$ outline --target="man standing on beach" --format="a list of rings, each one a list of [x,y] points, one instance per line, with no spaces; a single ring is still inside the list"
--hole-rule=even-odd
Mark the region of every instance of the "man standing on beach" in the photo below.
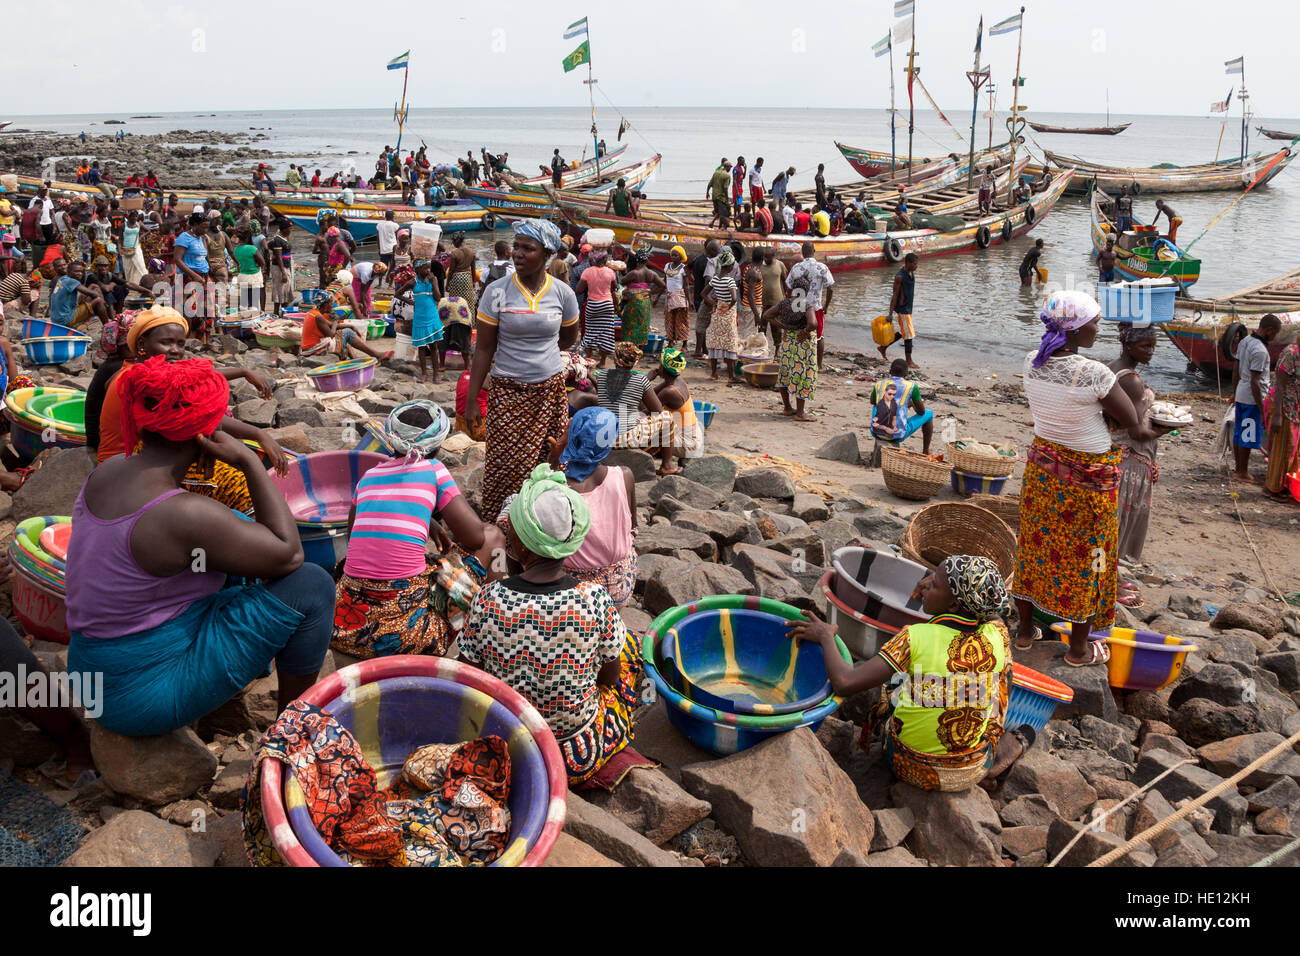
[[[1234,373],[1235,401],[1233,439],[1235,466],[1234,481],[1258,485],[1258,480],[1249,475],[1250,450],[1265,448],[1265,434],[1263,416],[1264,396],[1268,393],[1270,382],[1270,357],[1267,346],[1275,339],[1281,329],[1281,322],[1277,315],[1270,313],[1260,319],[1257,330],[1242,339],[1236,350],[1236,367]]]
[[[735,210],[737,216],[743,206],[748,168],[743,156],[738,156],[736,164],[732,171],[732,182],[731,197]]]
[[[754,166],[749,173],[750,200],[755,210],[761,209],[764,204],[764,185],[762,169],[764,160],[760,156],[756,161]]]
[[[396,223],[394,210],[388,208],[384,215],[384,219],[376,223],[376,235],[380,261],[387,267],[384,277],[381,281],[381,286],[385,280],[389,279],[394,271],[394,250],[396,246],[398,228]]]
[[[791,268],[785,283],[787,289],[793,288],[793,284],[802,277],[806,284],[808,300],[815,310],[817,325],[817,349],[818,369],[821,370],[824,354],[824,334],[825,314],[828,309],[833,296],[834,279],[827,266],[815,258],[816,247],[812,242],[804,242],[801,249],[803,259]]]
[[[557,188],[561,188],[563,181],[563,173],[567,164],[561,155],[559,149],[555,147],[550,165],[552,184]]]
[[[1115,240],[1113,236],[1108,236],[1103,250],[1098,255],[1099,283],[1110,283],[1115,281],[1115,268],[1116,254],[1114,250]]]
[[[818,205],[825,206],[827,199],[827,193],[824,172],[824,164],[818,164],[817,172],[814,179],[815,187],[815,198]]]
[[[920,259],[916,253],[909,253],[905,256],[903,266],[895,276],[888,314],[890,321],[897,313],[899,330],[896,334],[893,344],[902,339],[904,343],[906,360],[909,368],[918,369],[919,365],[913,361],[913,344],[914,334],[913,317],[915,274]],[[882,358],[887,359],[887,350],[889,346],[878,346]]]
[[[706,195],[711,198],[713,206],[713,216],[710,221],[710,227],[717,225],[721,228],[725,229],[729,227],[730,212],[729,197],[728,191],[731,183],[731,163],[724,158],[721,165],[713,173],[706,190]]]
[[[607,198],[604,211],[609,212],[612,207],[616,216],[626,218],[632,216],[632,197],[626,186],[626,179],[620,178],[617,182],[616,187]]]

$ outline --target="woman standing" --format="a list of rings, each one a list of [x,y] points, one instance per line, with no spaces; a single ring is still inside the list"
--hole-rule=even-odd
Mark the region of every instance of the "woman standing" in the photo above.
[[[1037,352],[1026,354],[1023,380],[1034,423],[1035,435],[1022,481],[1019,547],[1013,594],[1020,619],[1015,646],[1025,650],[1043,635],[1032,619],[1034,607],[1073,626],[1066,661],[1071,667],[1106,663],[1110,655],[1105,641],[1089,642],[1092,630],[1111,626],[1115,616],[1119,535],[1117,513],[1121,450],[1113,446],[1104,414],[1117,422],[1136,442],[1151,441],[1156,435],[1138,415],[1129,396],[1108,367],[1077,354],[1095,343],[1099,327],[1100,305],[1084,292],[1064,291],[1049,296],[1039,317],[1047,329]]]
[[[814,397],[818,379],[816,326],[816,311],[809,294],[810,280],[806,272],[794,277],[790,284],[790,295],[763,314],[764,321],[781,330],[776,354],[780,368],[778,384],[783,404],[783,414],[803,423],[816,420],[805,412],[805,403]],[[802,312],[798,310],[796,302],[801,302],[806,306]],[[795,396],[796,404],[793,408],[790,403],[791,392]]]
[[[742,380],[735,374],[735,365],[739,352],[736,311],[738,296],[736,280],[731,275],[736,259],[729,249],[724,248],[717,256],[715,274],[710,278],[704,298],[713,312],[705,337],[710,365],[710,379],[719,380],[718,363],[721,359],[726,365],[730,382],[739,384]]]
[[[139,284],[145,275],[146,266],[141,243],[142,230],[138,212],[132,209],[128,214],[122,230],[122,240],[121,257],[125,279],[128,283]]]
[[[763,323],[764,303],[763,277],[759,264],[760,254],[754,249],[743,262],[741,269],[741,279],[742,300],[738,309],[737,328],[737,337],[743,347],[752,335],[762,330]]]
[[[446,296],[462,298],[473,306],[476,300],[475,257],[473,250],[464,246],[464,236],[457,232],[452,238],[452,250],[445,268],[446,278]]]
[[[1294,502],[1285,489],[1289,474],[1296,469],[1297,456],[1300,450],[1300,341],[1286,347],[1280,355],[1274,370],[1274,381],[1266,401],[1266,426],[1268,430],[1268,466],[1265,482],[1265,493],[1276,500]]]
[[[652,313],[651,295],[653,290],[663,291],[665,283],[648,267],[649,252],[639,251],[633,254],[629,268],[623,278],[624,288],[622,299],[622,340],[643,348],[650,332]]]
[[[418,260],[416,264],[415,277],[401,285],[395,292],[395,297],[412,304],[412,346],[418,350],[419,373],[416,379],[419,383],[440,381],[441,364],[438,346],[443,337],[444,331],[438,304],[436,285],[432,276],[430,262],[426,260]],[[433,365],[432,379],[428,378],[427,366],[431,358]]]
[[[687,258],[685,250],[680,246],[673,246],[664,271],[664,280],[667,297],[665,305],[665,349],[680,341],[683,351],[687,346],[690,337],[689,302],[685,288],[685,265]]]
[[[352,261],[352,254],[338,227],[330,227],[327,232],[328,253],[323,277],[326,288],[334,282],[340,271],[344,270]]]
[[[597,361],[596,368],[603,368],[606,360],[614,351],[618,321],[614,298],[614,285],[617,275],[608,265],[608,252],[602,248],[591,252],[590,264],[583,272],[573,291],[586,297],[585,330],[581,344],[585,356],[596,355]]]
[[[472,431],[485,421],[479,407],[479,394],[491,370],[486,417],[486,450],[481,491],[484,515],[496,516],[507,496],[516,492],[535,466],[547,459],[549,438],[560,439],[569,418],[561,354],[577,342],[578,306],[573,290],[549,276],[544,269],[550,254],[563,242],[558,228],[546,220],[522,220],[516,224],[513,257],[517,272],[488,286],[477,311],[477,339],[466,397],[465,420]]]

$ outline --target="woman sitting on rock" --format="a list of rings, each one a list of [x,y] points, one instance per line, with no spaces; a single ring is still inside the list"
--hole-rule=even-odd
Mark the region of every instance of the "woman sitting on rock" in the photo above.
[[[315,682],[330,640],[333,605],[333,582],[320,566],[305,564],[293,514],[253,449],[221,430],[229,395],[229,384],[203,359],[172,362],[156,356],[128,367],[119,379],[124,437],[133,454],[104,462],[89,476],[75,503],[66,572],[70,672],[98,672],[104,674],[103,727],[130,736],[161,734],[185,726],[229,700],[276,661],[281,709]],[[255,520],[246,521],[220,503],[185,491],[182,483],[193,468],[209,469],[220,461],[244,476]],[[248,586],[227,586],[227,575],[263,581]]]
[[[615,415],[618,423],[616,447],[648,448],[653,432],[659,421],[662,405],[647,375],[635,368],[642,354],[641,349],[629,341],[616,344],[614,355],[615,369],[593,372],[596,385],[596,399],[601,406]]]
[[[658,447],[653,450],[661,456],[661,464],[657,474],[666,475],[683,473],[677,459],[699,457],[703,454],[704,440],[704,429],[699,423],[687,383],[680,376],[686,365],[686,360],[681,350],[666,347],[662,353],[659,368],[653,369],[648,376],[648,380],[663,379],[652,388],[669,418],[670,425],[666,434],[656,436]]]
[[[572,786],[583,784],[602,774],[608,763],[618,775],[631,768],[632,710],[637,704],[635,685],[642,668],[639,651],[605,588],[593,582],[579,582],[566,571],[563,563],[580,549],[589,531],[591,515],[581,495],[567,486],[564,476],[544,464],[537,467],[502,512],[510,556],[524,568],[520,574],[482,587],[472,605],[459,643],[461,658],[508,683],[538,709],[556,735]]]
[[[465,610],[492,565],[493,552],[504,552],[505,536],[495,525],[484,526],[463,496],[445,465],[435,457],[451,428],[444,410],[430,401],[416,400],[396,407],[387,420],[386,437],[401,457],[369,469],[358,482],[349,519],[349,545],[343,572],[337,586],[332,648],[363,659],[394,654],[445,654],[455,632],[448,617],[457,617],[457,600]],[[430,565],[425,550],[432,532],[437,534],[444,556]],[[458,548],[454,550],[436,522],[442,520]],[[451,605],[447,587],[466,571],[461,588],[451,587]]]
[[[886,684],[881,703],[864,728],[860,745],[868,751],[875,727],[884,720],[883,741],[885,760],[897,779],[926,790],[963,791],[985,779],[998,780],[1035,741],[1034,728],[1026,724],[1003,736],[1011,674],[1010,636],[999,616],[1010,608],[1006,588],[997,567],[987,557],[950,556],[919,583],[913,597],[919,597],[930,621],[902,628],[871,660],[855,667],[846,663],[835,648],[835,628],[805,613],[808,619],[791,625],[790,637],[820,644],[831,684],[837,694],[846,696]]]

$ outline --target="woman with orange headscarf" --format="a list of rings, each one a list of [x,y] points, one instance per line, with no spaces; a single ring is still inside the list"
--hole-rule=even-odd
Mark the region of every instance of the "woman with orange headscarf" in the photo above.
[[[293,515],[254,451],[221,429],[229,396],[228,382],[205,360],[170,361],[160,354],[125,368],[118,382],[124,440],[136,453],[107,460],[90,475],[75,502],[66,569],[69,666],[74,671],[105,675],[99,724],[114,732],[135,736],[168,733],[216,709],[276,662],[281,709],[315,682],[331,636],[334,588],[327,571],[305,563]],[[246,521],[216,501],[184,491],[182,478],[195,469],[208,473],[217,462],[237,470],[246,482],[254,518]],[[228,586],[227,576],[261,581],[253,585]]]

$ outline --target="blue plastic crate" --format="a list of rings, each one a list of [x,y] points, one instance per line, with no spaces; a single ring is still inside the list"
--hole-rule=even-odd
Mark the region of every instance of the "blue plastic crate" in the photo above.
[[[1122,322],[1131,322],[1138,325],[1163,323],[1173,319],[1178,285],[1171,279],[1148,279],[1132,282],[1118,282],[1098,286],[1098,299],[1104,319]]]

